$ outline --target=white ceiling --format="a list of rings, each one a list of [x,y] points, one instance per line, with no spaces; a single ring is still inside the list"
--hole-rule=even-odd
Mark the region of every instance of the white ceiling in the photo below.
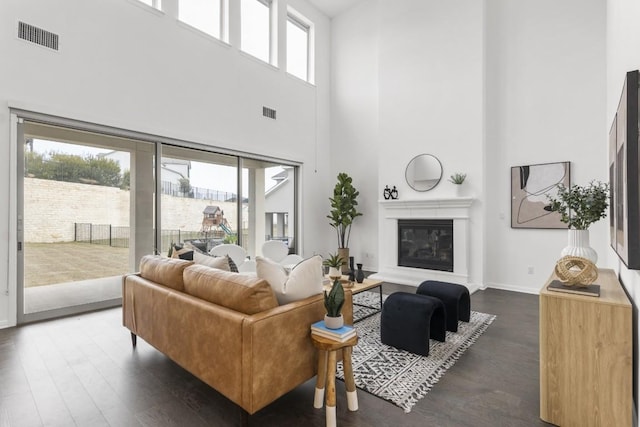
[[[357,3],[362,0],[308,0],[315,6],[331,18],[336,16],[345,11]]]

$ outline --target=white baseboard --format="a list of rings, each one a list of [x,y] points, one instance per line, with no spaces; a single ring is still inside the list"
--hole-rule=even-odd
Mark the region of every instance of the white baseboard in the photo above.
[[[531,288],[514,285],[495,283],[490,283],[490,282],[486,284],[486,288],[488,288],[504,290],[523,293],[531,294],[535,295],[539,295],[539,289],[531,289]]]
[[[16,324],[8,321],[8,320],[4,321],[0,321],[0,329],[3,329],[16,326]]]

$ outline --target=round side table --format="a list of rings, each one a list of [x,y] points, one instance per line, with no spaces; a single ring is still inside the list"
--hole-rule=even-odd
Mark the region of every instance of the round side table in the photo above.
[[[356,345],[359,337],[355,336],[343,342],[316,335],[312,333],[311,338],[314,345],[319,350],[318,365],[318,372],[317,376],[314,403],[314,408],[322,408],[325,391],[325,384],[327,389],[326,398],[326,427],[336,427],[336,399],[335,380],[337,360],[337,352],[341,350],[342,354],[347,398],[347,404],[350,411],[358,411],[358,403],[351,359],[352,347]]]

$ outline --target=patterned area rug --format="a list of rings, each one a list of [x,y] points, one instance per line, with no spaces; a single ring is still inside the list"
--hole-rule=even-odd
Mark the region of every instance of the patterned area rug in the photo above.
[[[353,352],[352,361],[356,386],[365,391],[393,403],[408,413],[418,400],[426,396],[430,389],[491,324],[496,316],[472,311],[470,323],[460,322],[457,333],[447,331],[446,342],[431,340],[429,356],[425,357],[382,344],[380,340],[380,313],[356,323],[359,341]],[[378,293],[364,292],[354,296],[354,302],[370,306],[380,305]],[[341,361],[338,365],[337,378],[344,379]],[[362,309],[355,306],[355,314],[358,319]]]

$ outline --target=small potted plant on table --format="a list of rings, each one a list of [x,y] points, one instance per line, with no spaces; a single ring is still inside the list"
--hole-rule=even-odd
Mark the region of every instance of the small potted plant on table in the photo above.
[[[324,318],[325,326],[330,329],[340,329],[344,324],[344,320],[341,311],[345,301],[344,290],[342,285],[339,279],[335,279],[330,292],[324,291],[324,303],[327,313]]]
[[[341,279],[341,274],[340,269],[344,260],[337,254],[329,254],[329,256],[322,264],[329,267],[329,271],[328,275],[332,280]]]

